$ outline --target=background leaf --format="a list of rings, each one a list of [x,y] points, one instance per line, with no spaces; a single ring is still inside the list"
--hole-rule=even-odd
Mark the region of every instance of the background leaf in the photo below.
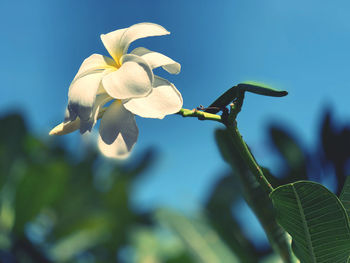
[[[243,187],[245,200],[257,216],[273,248],[282,258],[286,262],[292,262],[289,246],[285,232],[277,223],[274,213],[271,200],[270,199],[267,192],[260,186],[260,184],[246,166],[244,161],[236,149],[229,130],[227,129],[218,129],[215,134],[217,143],[224,159],[231,165],[234,175],[238,177]]]
[[[67,178],[68,168],[67,163],[57,161],[43,165],[41,164],[28,167],[24,175],[21,179],[17,187],[15,199],[15,211],[16,215],[15,220],[15,231],[19,234],[23,233],[25,224],[27,222],[33,220],[36,215],[38,215],[42,208],[52,204],[56,200],[64,193],[64,189]]]
[[[155,217],[161,222],[167,226],[181,238],[192,255],[196,262],[207,263],[216,263],[227,262],[236,263],[240,262],[237,257],[233,254],[231,252],[216,232],[212,230],[203,216],[198,216],[195,218],[189,218],[170,210],[158,210]]]
[[[24,145],[26,134],[27,129],[24,121],[22,117],[18,114],[13,113],[6,116],[0,118],[0,172],[2,176],[0,176],[0,189],[6,178],[10,176],[14,169],[13,165],[16,159],[23,158],[24,156]]]
[[[293,136],[285,129],[277,125],[273,125],[269,127],[271,140],[274,146],[277,150],[284,162],[285,171],[281,180],[281,184],[284,184],[296,181],[297,180],[307,180],[307,155],[304,151],[301,146]]]
[[[259,257],[258,253],[250,241],[245,236],[241,227],[232,213],[232,206],[240,199],[242,192],[237,178],[230,172],[230,173],[222,177],[215,186],[206,204],[206,213],[208,220],[221,237],[237,256],[241,260],[239,261],[248,263],[252,262],[258,262]]]
[[[340,125],[334,122],[334,118],[330,110],[326,110],[321,129],[321,140],[324,157],[324,162],[331,165],[335,171],[335,174],[337,178],[337,182],[336,193],[339,195],[345,182],[346,176],[348,173],[348,164],[350,160],[350,125]]]

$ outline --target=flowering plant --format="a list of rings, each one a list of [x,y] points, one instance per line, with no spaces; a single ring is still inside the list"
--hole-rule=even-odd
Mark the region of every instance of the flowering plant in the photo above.
[[[320,184],[308,181],[283,182],[273,176],[259,165],[238,130],[236,118],[241,110],[246,92],[267,96],[280,97],[287,95],[287,91],[280,91],[255,83],[241,83],[231,88],[221,95],[207,108],[202,107],[192,110],[182,109],[182,96],[172,83],[153,74],[153,68],[162,67],[171,74],[180,73],[180,64],[161,54],[144,48],[137,48],[127,54],[130,42],[143,37],[165,35],[170,33],[157,24],[142,23],[101,36],[102,41],[112,58],[96,54],[92,55],[83,62],[69,89],[68,96],[68,105],[64,122],[53,129],[49,134],[65,134],[78,129],[83,133],[90,131],[100,117],[99,147],[103,154],[109,157],[125,158],[136,143],[138,132],[134,115],[149,118],[163,118],[167,115],[177,113],[185,117],[195,117],[201,120],[212,120],[223,124],[225,128],[216,130],[216,139],[223,158],[231,165],[233,173],[238,177],[243,186],[246,200],[258,218],[275,252],[286,262],[296,262],[296,256],[302,262],[350,262],[350,179],[343,180],[342,192],[339,197]],[[249,253],[241,256],[242,262],[257,262],[253,259],[248,261]],[[242,254],[236,246],[236,254]],[[294,245],[290,244],[290,235]]]

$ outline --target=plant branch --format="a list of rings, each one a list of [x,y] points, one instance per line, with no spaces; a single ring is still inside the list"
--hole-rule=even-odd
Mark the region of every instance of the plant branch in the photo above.
[[[257,163],[246,143],[244,141],[237,127],[237,125],[233,125],[228,127],[227,127],[230,131],[234,143],[236,148],[248,167],[249,169],[263,188],[269,193],[273,191],[274,189],[264,175],[261,168],[260,167]]]
[[[215,114],[207,112],[194,109],[192,110],[182,108],[177,114],[178,114],[184,117],[195,117],[201,120],[210,120],[217,121],[224,124],[230,131],[233,140],[236,148],[249,169],[263,188],[269,193],[273,191],[274,189],[270,183],[263,174],[262,170],[256,161],[251,152],[249,148],[243,139],[238,129],[236,119],[238,114],[241,110],[243,104],[245,91],[243,90],[236,91],[234,101],[230,105],[230,111],[228,115],[224,110],[222,116]]]
[[[230,112],[225,123],[226,127],[230,130],[236,148],[245,162],[249,169],[253,174],[262,187],[269,193],[273,191],[274,189],[270,183],[263,174],[262,170],[256,161],[254,157],[249,148],[243,139],[238,129],[237,124],[236,118],[241,109],[243,103],[244,95],[243,91],[238,97],[236,101],[230,105]]]
[[[200,120],[211,120],[219,122],[222,122],[222,118],[220,115],[209,113],[202,111],[194,109],[192,110],[182,108],[177,114],[178,114],[184,117],[195,117],[199,119]]]

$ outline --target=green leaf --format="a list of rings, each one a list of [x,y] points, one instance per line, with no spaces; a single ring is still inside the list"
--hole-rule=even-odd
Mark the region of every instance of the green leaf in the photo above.
[[[275,189],[270,195],[277,213],[278,221],[283,227],[293,238],[293,250],[297,257],[304,263],[316,263],[320,262],[325,263],[345,263],[349,259],[350,251],[350,228],[346,211],[338,198],[325,187],[317,183],[306,181],[300,181],[298,182],[281,186]]]
[[[285,162],[287,166],[288,172],[287,170],[286,178],[283,178],[284,184],[294,182],[298,180],[307,180],[307,156],[299,143],[295,140],[291,134],[282,128],[278,126],[271,126],[269,130],[270,130],[270,134],[272,142],[281,156]]]
[[[242,193],[238,179],[230,170],[229,174],[221,178],[217,183],[206,204],[206,214],[211,225],[242,262],[249,263],[258,262],[258,254],[253,245],[244,234],[239,224],[232,213],[232,206],[239,200],[241,200]]]
[[[160,210],[156,212],[156,219],[167,226],[182,239],[186,247],[197,262],[209,263],[216,262],[229,262],[236,263],[240,262],[234,254],[230,250],[221,239],[216,232],[211,229],[205,218],[202,215],[195,218],[188,218],[178,213],[167,210]]]
[[[147,226],[148,227],[142,226],[134,227],[129,235],[130,244],[133,248],[134,252],[133,255],[133,259],[128,262],[164,262],[168,263],[171,262],[192,263],[193,261],[182,241],[178,237],[162,226],[157,225],[153,227]]]
[[[206,112],[212,113],[214,114],[218,112],[222,108],[227,106],[228,105],[241,94],[247,91],[253,93],[261,95],[276,97],[280,97],[285,96],[289,93],[288,92],[271,88],[263,84],[258,83],[254,82],[245,82],[233,87],[229,89],[213,102],[205,111]]]
[[[286,91],[275,89],[272,88],[264,84],[259,83],[255,82],[246,82],[244,83],[238,84],[237,87],[243,91],[247,91],[253,93],[261,95],[276,97],[280,97],[285,96],[289,93]]]
[[[49,251],[51,258],[55,259],[55,262],[65,262],[73,259],[76,255],[85,251],[105,241],[111,235],[110,230],[110,226],[112,221],[109,217],[102,213],[101,213],[93,217],[87,218],[84,222],[84,227],[83,227],[59,240],[53,245]]]
[[[321,130],[321,145],[323,149],[322,157],[326,163],[330,163],[334,167],[334,171],[338,182],[337,187],[335,191],[336,194],[340,194],[346,178],[347,172],[347,167],[348,161],[350,157],[350,130],[349,126],[345,126],[337,124],[334,120],[332,112],[328,109],[325,113]]]
[[[349,175],[346,179],[345,183],[340,196],[340,199],[343,205],[347,212],[349,218],[350,220],[350,177]]]
[[[68,167],[66,163],[60,161],[56,161],[45,165],[39,164],[33,164],[27,168],[26,172],[17,186],[15,200],[15,231],[19,234],[23,233],[25,224],[35,218],[40,213],[42,209],[50,205],[59,198],[64,193],[67,177]]]
[[[18,160],[24,156],[24,143],[27,132],[26,126],[24,120],[20,115],[16,114],[10,114],[0,119],[0,175],[0,188],[6,181],[8,177],[13,176],[14,163],[17,159]]]
[[[244,161],[235,146],[229,129],[218,129],[216,132],[216,140],[222,155],[226,162],[227,162],[231,165],[234,175],[238,177],[243,187],[245,199],[259,220],[272,246],[285,262],[292,262],[292,259],[286,233],[277,223],[271,201],[268,194],[261,186],[255,177],[246,166]]]
[[[220,111],[220,109],[225,107],[229,104],[236,98],[237,98],[239,94],[239,89],[236,87],[238,86],[235,86],[229,89],[214,101],[205,111],[206,112],[215,114],[216,113]]]

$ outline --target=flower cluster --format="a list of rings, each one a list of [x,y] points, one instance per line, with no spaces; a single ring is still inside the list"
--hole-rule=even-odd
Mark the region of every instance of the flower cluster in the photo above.
[[[130,43],[140,38],[165,35],[170,33],[160,25],[149,23],[140,23],[127,28],[114,31],[110,33],[101,35],[101,39],[105,47],[112,58],[97,54],[92,55],[84,60],[69,88],[68,97],[68,105],[64,122],[60,124],[50,131],[50,135],[59,135],[66,134],[79,129],[82,134],[92,129],[98,119],[101,118],[98,143],[100,151],[108,157],[121,158],[126,158],[137,141],[138,133],[134,115],[138,115],[147,118],[163,118],[167,115],[176,113],[181,109],[183,101],[180,92],[167,80],[153,74],[153,68],[161,67],[171,74],[178,74],[181,68],[179,63],[160,53],[151,51],[142,47],[137,48],[127,53]]]

